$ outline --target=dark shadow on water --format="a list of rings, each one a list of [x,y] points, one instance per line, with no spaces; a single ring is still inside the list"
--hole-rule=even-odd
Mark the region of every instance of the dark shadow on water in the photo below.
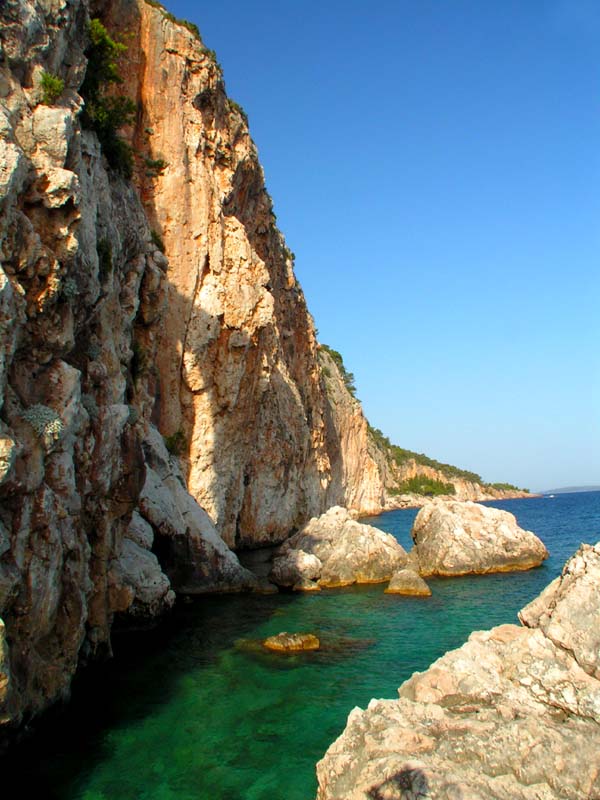
[[[179,602],[173,612],[159,627],[151,631],[113,634],[114,659],[104,663],[92,665],[81,671],[73,684],[70,700],[56,705],[35,723],[35,732],[19,744],[13,746],[0,761],[4,788],[18,787],[20,796],[43,797],[47,800],[63,800],[60,775],[68,775],[71,780],[81,772],[81,763],[89,764],[91,753],[95,762],[108,756],[112,747],[104,735],[107,730],[125,727],[131,721],[139,720],[168,703],[181,678],[191,670],[214,663],[222,652],[232,647],[242,632],[250,631],[270,619],[276,610],[297,600],[295,595],[233,595],[195,598],[191,603]]]

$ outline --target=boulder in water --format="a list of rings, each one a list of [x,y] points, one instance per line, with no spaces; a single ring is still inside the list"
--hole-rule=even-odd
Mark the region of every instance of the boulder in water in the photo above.
[[[321,587],[334,587],[350,585],[356,583],[376,583],[389,581],[392,575],[407,562],[407,554],[394,537],[374,527],[357,522],[344,507],[335,506],[319,517],[312,518],[303,528],[287,540],[277,551],[270,578],[281,585],[302,586],[305,580],[316,580]]]
[[[424,576],[438,575],[445,576],[526,570],[540,565],[548,556],[548,550],[536,535],[519,527],[514,516],[509,512],[471,502],[433,500],[420,510],[414,522],[412,533],[420,574]]]
[[[388,586],[385,590],[385,594],[396,594],[408,596],[431,596],[431,591],[428,585],[418,573],[410,569],[402,569],[394,574]]]

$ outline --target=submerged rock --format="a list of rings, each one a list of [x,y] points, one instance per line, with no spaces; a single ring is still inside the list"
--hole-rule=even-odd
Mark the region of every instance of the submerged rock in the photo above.
[[[424,673],[416,673],[399,688],[399,700],[372,700],[366,711],[352,710],[345,730],[317,766],[320,800],[362,800],[372,798],[434,797],[438,800],[493,798],[500,800],[586,800],[600,796],[600,682],[597,678],[600,656],[596,643],[600,605],[600,547],[583,546],[566,565],[561,576],[520,614],[532,628],[504,624],[487,632],[474,632],[464,646],[443,656]],[[557,643],[571,642],[577,651]]]
[[[418,573],[410,569],[404,569],[395,573],[392,577],[388,586],[384,592],[388,594],[396,594],[410,596],[431,596],[431,590],[425,581],[420,577]]]
[[[316,650],[320,648],[320,641],[315,635],[308,633],[292,633],[282,632],[278,634],[267,638],[263,643],[264,647],[270,650],[283,652]]]
[[[303,586],[305,580],[316,580],[320,587],[337,587],[360,583],[376,583],[388,581],[396,570],[407,562],[407,554],[393,536],[371,526],[362,524],[353,519],[347,509],[334,506],[321,516],[310,520],[303,528],[284,543],[279,549],[273,564],[271,579],[277,582],[285,580],[281,585]]]
[[[413,525],[412,534],[421,576],[438,575],[447,576],[525,570],[538,566],[548,557],[548,550],[536,535],[519,527],[514,516],[508,512],[470,502],[445,501],[435,500],[424,506],[418,514]]]

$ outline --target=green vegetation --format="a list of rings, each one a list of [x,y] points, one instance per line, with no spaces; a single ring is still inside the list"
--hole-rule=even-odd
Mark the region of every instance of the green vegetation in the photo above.
[[[80,91],[85,103],[82,119],[83,124],[95,131],[100,141],[103,152],[111,167],[128,178],[132,176],[133,162],[133,154],[130,145],[118,136],[118,131],[124,126],[132,123],[136,112],[136,105],[131,99],[123,95],[107,94],[107,89],[111,86],[122,82],[118,69],[117,61],[126,51],[125,45],[115,42],[98,18],[90,20],[89,31],[90,43],[85,52],[88,62],[85,78]]]
[[[151,6],[160,10],[165,18],[174,23],[182,26],[189,30],[199,41],[201,37],[198,26],[194,23],[182,18],[177,18],[171,13],[157,0],[145,0],[146,3]]]
[[[160,157],[155,159],[148,157],[144,158],[144,163],[146,167],[146,175],[149,177],[156,177],[162,174],[165,169],[169,166],[169,163],[164,159]]]
[[[337,351],[324,344],[320,344],[319,346],[321,350],[327,353],[332,359],[336,365],[346,388],[352,397],[356,397],[355,376],[347,370],[344,364],[342,355]]]
[[[242,118],[247,127],[248,125],[248,118],[247,114],[241,105],[235,101],[230,98],[229,97],[228,102],[230,110],[237,112]]]
[[[416,476],[401,483],[397,488],[390,490],[390,493],[394,495],[409,493],[429,496],[450,495],[454,495],[456,491],[453,484],[440,481],[423,476]]]
[[[481,477],[476,473],[462,469],[452,465],[443,463],[429,457],[424,454],[407,450],[396,445],[391,445],[391,451],[392,457],[396,464],[400,465],[410,460],[412,460],[421,465],[430,467],[444,473],[446,477],[458,478],[470,482],[483,484]]]
[[[446,477],[459,478],[468,481],[485,485],[480,476],[476,473],[461,469],[455,466],[438,461],[429,457],[424,454],[405,449],[391,443],[388,437],[383,434],[381,430],[374,428],[369,425],[368,428],[372,439],[376,445],[388,455],[388,458],[399,466],[409,461],[413,460],[418,464],[435,469],[443,473]]]
[[[173,455],[178,456],[182,454],[186,446],[186,439],[183,431],[180,429],[172,435],[164,438],[165,445],[168,451]]]
[[[486,484],[478,474],[433,459],[421,453],[417,453],[392,444],[387,436],[379,429],[369,425],[368,429],[372,440],[377,447],[386,454],[389,460],[400,466],[412,460],[420,465],[432,468],[442,473],[446,477],[460,479],[494,489],[510,491],[529,491],[507,483],[500,483]],[[454,494],[454,489],[444,492],[432,491],[433,494]],[[391,493],[401,493],[414,490],[399,489]],[[443,484],[439,484],[447,487],[451,484]]]
[[[528,492],[528,489],[518,487],[509,483],[505,483],[499,482],[501,483],[496,483],[488,484],[491,488],[499,490],[510,491],[521,491]]]
[[[165,247],[164,242],[160,234],[153,228],[151,231],[151,240],[160,252],[165,253]]]
[[[63,92],[64,88],[64,81],[63,79],[48,72],[44,71],[41,78],[41,85],[43,92],[42,103],[49,106],[53,105]]]

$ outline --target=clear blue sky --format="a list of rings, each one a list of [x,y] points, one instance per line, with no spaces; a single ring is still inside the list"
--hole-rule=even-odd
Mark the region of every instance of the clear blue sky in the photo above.
[[[491,482],[504,480],[535,488],[600,482],[599,350],[600,340],[600,3],[596,0],[402,0],[378,2],[231,2],[199,4],[188,0],[167,0],[169,11],[198,23],[206,45],[216,50],[230,96],[246,108],[282,232],[296,255],[296,270],[323,341],[342,352],[369,420],[398,444],[476,471]]]

